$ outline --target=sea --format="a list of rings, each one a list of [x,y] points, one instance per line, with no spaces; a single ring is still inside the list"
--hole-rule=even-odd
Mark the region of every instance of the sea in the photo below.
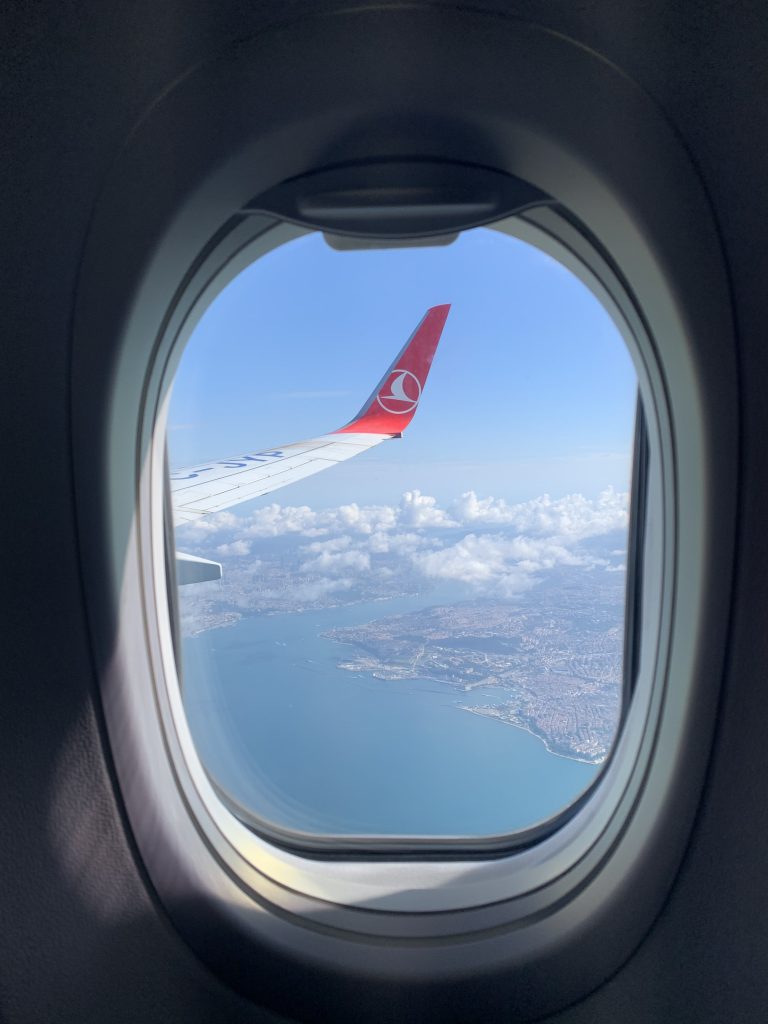
[[[540,739],[523,729],[463,710],[458,706],[501,703],[505,691],[490,687],[466,691],[432,679],[388,681],[337,667],[355,650],[321,635],[327,630],[427,608],[451,598],[434,592],[419,597],[402,597],[302,613],[245,617],[232,626],[209,630],[184,640],[182,675],[185,707],[193,737],[205,767],[216,783],[257,817],[279,827],[322,835],[375,835],[476,837],[516,832],[544,822],[573,802],[592,782],[600,767],[550,753]]]

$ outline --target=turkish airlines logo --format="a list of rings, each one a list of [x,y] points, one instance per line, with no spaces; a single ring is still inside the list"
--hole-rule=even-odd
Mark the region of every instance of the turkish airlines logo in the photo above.
[[[377,397],[377,401],[382,408],[389,413],[402,414],[412,412],[417,406],[421,396],[422,386],[415,374],[410,371],[402,369],[397,369],[392,372],[389,380],[380,391]],[[388,388],[390,393],[386,393]]]

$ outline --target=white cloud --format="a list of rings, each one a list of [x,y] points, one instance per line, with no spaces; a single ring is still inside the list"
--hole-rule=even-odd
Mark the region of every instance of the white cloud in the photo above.
[[[333,573],[346,572],[350,570],[355,571],[359,574],[370,570],[370,555],[358,546],[352,550],[352,538],[348,536],[343,536],[324,541],[317,541],[302,547],[301,551],[315,556],[304,561],[300,567],[301,572]]]
[[[413,555],[413,564],[427,576],[464,582],[484,591],[510,596],[531,586],[536,573],[562,565],[592,567],[600,561],[575,553],[554,539],[535,539],[522,536],[510,538],[500,534],[478,536],[471,532],[455,544],[436,551]]]
[[[330,551],[324,551],[312,559],[305,561],[300,567],[301,572],[330,573],[345,573],[351,570],[359,574],[370,571],[370,555],[359,550],[351,550],[338,552]]]
[[[251,537],[275,537],[295,533],[310,537],[342,532],[350,532],[368,535],[377,530],[393,529],[397,524],[397,510],[389,506],[360,506],[354,503],[317,511],[305,506],[283,506],[273,503],[241,518],[240,532]]]
[[[322,515],[325,528],[331,530],[347,529],[365,535],[369,535],[375,531],[393,529],[397,524],[397,511],[391,506],[358,506],[356,502],[333,509],[326,510]]]
[[[317,535],[322,532],[317,525],[318,513],[307,506],[283,506],[273,503],[257,510],[248,517],[243,517],[243,527],[241,531],[244,535],[254,538],[264,538],[282,536],[293,533],[309,536]]]
[[[241,534],[241,518],[228,511],[224,511],[200,518],[192,522],[181,525],[176,532],[180,535],[192,539],[226,530],[233,529]]]
[[[450,506],[450,513],[460,522],[467,525],[475,524],[508,525],[525,534],[546,534],[572,539],[582,539],[618,529],[626,529],[628,522],[628,495],[609,487],[599,495],[597,500],[591,501],[579,494],[572,494],[556,501],[545,495],[524,503],[509,505],[504,500],[491,497],[479,499],[473,491],[466,492]]]
[[[392,553],[401,555],[409,553],[419,548],[429,545],[430,541],[423,535],[411,531],[403,533],[378,531],[370,536],[367,541],[368,550],[373,554],[383,554]]]
[[[445,510],[438,508],[436,498],[423,494],[418,490],[403,492],[398,511],[398,522],[403,525],[415,528],[454,527],[458,525],[448,514]]]
[[[217,546],[215,550],[218,555],[225,557],[231,556],[240,557],[250,554],[251,548],[251,542],[243,539],[239,539],[234,541]]]
[[[322,510],[272,503],[243,516],[224,511],[179,529],[180,544],[197,541],[203,547],[219,539],[216,554],[242,558],[259,549],[258,540],[293,536],[302,540],[300,571],[319,577],[301,585],[311,589],[294,595],[298,601],[310,601],[331,591],[351,587],[355,578],[372,572],[380,574],[420,573],[431,579],[457,580],[484,592],[508,596],[532,586],[538,574],[559,566],[603,567],[614,572],[623,568],[582,550],[580,541],[628,527],[628,496],[609,488],[592,501],[577,493],[555,500],[546,495],[517,505],[490,496],[480,497],[470,490],[443,508],[433,497],[416,490],[406,491],[397,505],[360,505],[353,503]]]
[[[378,505],[364,506],[352,503],[328,509],[314,510],[307,506],[294,506],[271,503],[243,517],[228,511],[208,516],[180,528],[180,534],[192,538],[230,531],[238,538],[267,538],[296,534],[308,537],[323,537],[338,534],[378,537],[377,544],[383,544],[382,535],[431,529],[451,530],[466,526],[505,526],[519,533],[534,536],[555,536],[569,542],[628,527],[628,495],[608,488],[594,501],[574,493],[556,501],[545,495],[524,503],[510,505],[505,500],[492,497],[479,498],[474,491],[468,491],[443,509],[433,497],[414,490],[404,492],[397,506]]]

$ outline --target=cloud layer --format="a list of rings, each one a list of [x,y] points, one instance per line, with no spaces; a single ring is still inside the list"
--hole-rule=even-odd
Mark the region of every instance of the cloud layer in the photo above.
[[[437,500],[416,490],[404,492],[398,506],[348,504],[329,509],[315,510],[307,506],[288,506],[272,503],[243,516],[227,511],[208,516],[180,528],[179,535],[184,541],[193,541],[204,536],[235,532],[238,539],[279,537],[294,534],[312,537],[352,534],[370,535],[396,531],[431,529],[455,530],[464,527],[501,526],[529,536],[556,536],[570,540],[578,540],[628,527],[628,495],[608,488],[593,501],[575,493],[554,501],[547,494],[524,503],[510,505],[504,500],[491,497],[479,498],[474,491],[466,492],[442,509]]]
[[[513,504],[469,491],[442,507],[433,497],[414,490],[405,492],[396,506],[349,504],[322,510],[273,503],[242,516],[227,511],[181,527],[177,534],[180,547],[218,556],[256,571],[271,549],[263,544],[271,538],[289,544],[295,576],[291,592],[309,599],[363,585],[366,579],[400,576],[436,581],[456,581],[479,593],[509,598],[529,588],[547,571],[562,565],[622,572],[624,551],[613,544],[598,556],[587,540],[628,528],[628,495],[609,488],[592,501],[577,493],[555,500],[545,495],[525,503]]]

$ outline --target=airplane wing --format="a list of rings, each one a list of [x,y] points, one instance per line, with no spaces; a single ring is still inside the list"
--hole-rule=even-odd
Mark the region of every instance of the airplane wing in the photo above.
[[[170,475],[171,501],[175,523],[188,522],[271,492],[346,460],[388,439],[400,436],[415,414],[449,310],[451,305],[440,305],[429,309],[355,418],[338,430],[318,437],[180,470]]]

